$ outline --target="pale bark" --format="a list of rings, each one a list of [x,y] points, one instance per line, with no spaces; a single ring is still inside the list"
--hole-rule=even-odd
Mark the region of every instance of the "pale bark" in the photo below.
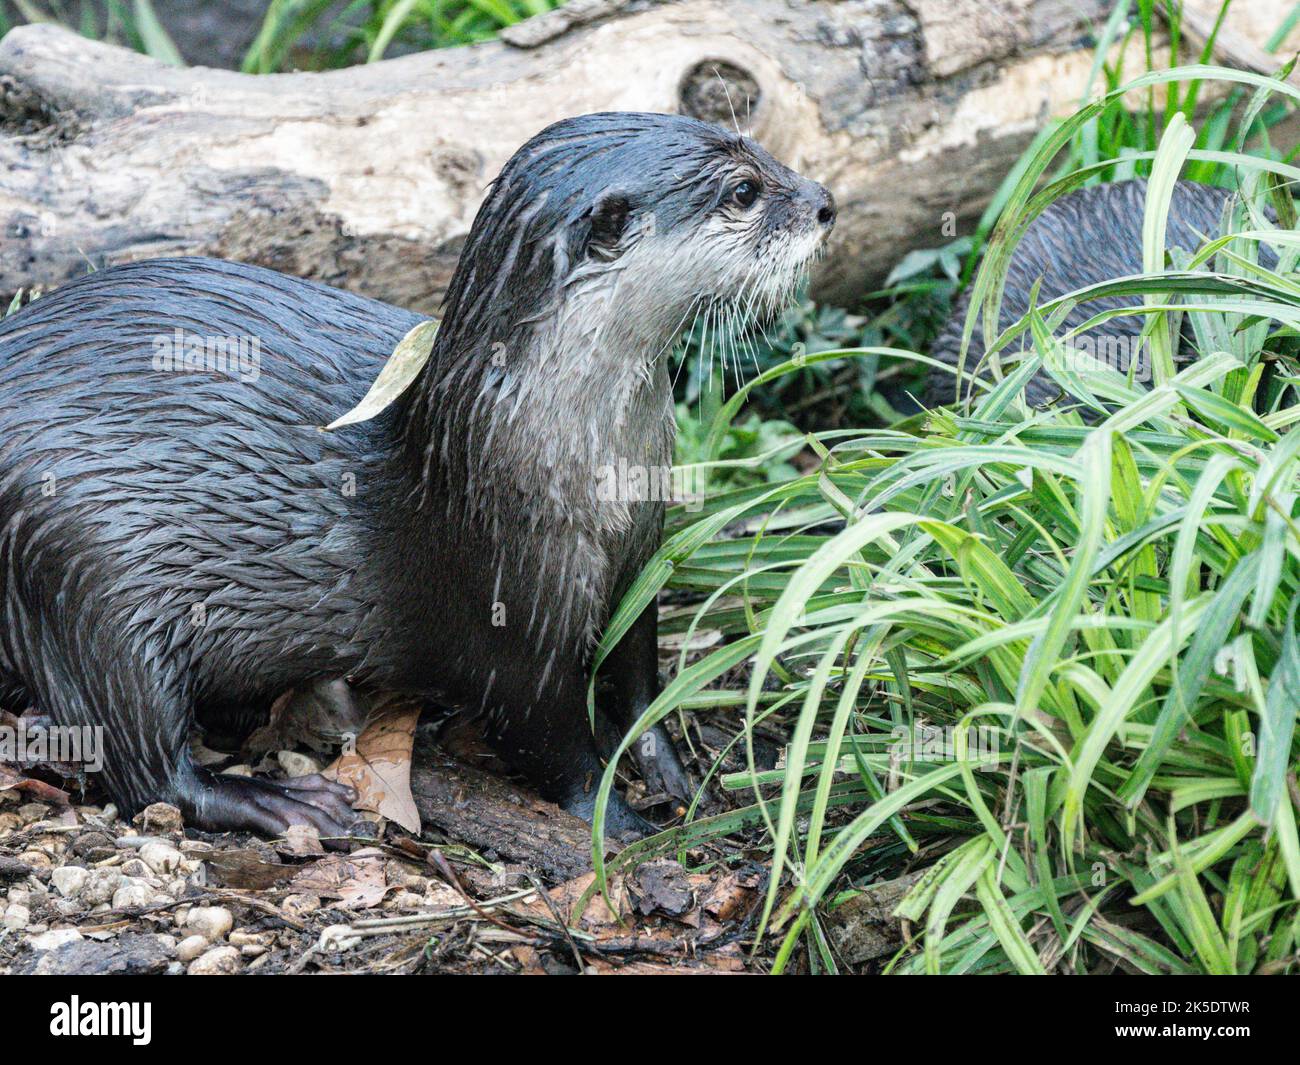
[[[851,302],[912,247],[941,245],[977,215],[1044,117],[1075,106],[1091,61],[1087,29],[1111,6],[1107,0],[763,0],[572,0],[566,8],[510,29],[499,42],[418,54],[336,72],[253,76],[204,68],[174,69],[50,26],[20,27],[0,43],[0,295],[30,285],[48,288],[107,263],[168,254],[206,254],[255,262],[427,312],[435,311],[486,185],[515,147],[543,126],[565,115],[604,109],[684,111],[730,123],[733,105],[739,121],[780,158],[833,188],[841,209],[832,249],[817,278],[819,296]],[[1236,0],[1234,16],[1240,19],[1275,0]]]

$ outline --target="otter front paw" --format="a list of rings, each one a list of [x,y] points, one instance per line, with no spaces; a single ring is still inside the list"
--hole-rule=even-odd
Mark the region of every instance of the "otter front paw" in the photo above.
[[[182,812],[193,826],[210,831],[250,831],[269,836],[282,835],[292,825],[302,824],[314,826],[322,837],[347,837],[358,816],[350,804],[356,797],[354,789],[316,775],[281,781],[230,775],[215,775],[199,771],[194,774],[193,786],[181,800]]]

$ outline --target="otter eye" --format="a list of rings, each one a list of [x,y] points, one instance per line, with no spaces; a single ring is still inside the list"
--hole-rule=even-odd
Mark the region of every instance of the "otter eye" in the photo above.
[[[747,208],[753,205],[760,191],[760,186],[758,182],[750,180],[743,180],[732,189],[731,196],[732,200],[741,207]]]

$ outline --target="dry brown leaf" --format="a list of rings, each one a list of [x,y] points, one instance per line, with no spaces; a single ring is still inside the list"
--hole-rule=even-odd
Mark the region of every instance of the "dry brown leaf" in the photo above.
[[[740,878],[733,872],[716,879],[705,874],[698,874],[691,877],[702,909],[720,922],[726,922],[742,916],[745,910],[755,902],[756,893],[751,887],[741,883]]]
[[[631,913],[631,906],[622,876],[612,876],[609,882],[609,893],[616,911],[612,913],[599,892],[590,899],[577,925],[582,929],[595,932],[621,929],[620,918],[626,921]],[[568,921],[573,909],[581,897],[594,881],[595,874],[590,872],[551,889],[548,893],[552,901],[551,907],[543,900],[536,897],[523,908],[547,920],[554,920],[552,908]]]
[[[387,883],[386,868],[388,863],[382,854],[369,848],[352,855],[330,856],[307,865],[293,879],[289,887],[294,891],[339,899],[342,908],[363,909],[379,905],[388,893],[397,887]]]
[[[546,971],[542,965],[536,949],[530,946],[522,945],[511,949],[510,953],[514,959],[521,967],[520,975],[546,975]]]
[[[419,323],[406,334],[393,351],[365,396],[354,408],[324,427],[328,431],[372,419],[393,403],[415,379],[429,358],[439,325],[436,320],[426,320]]]
[[[217,885],[246,890],[265,890],[287,882],[295,875],[298,867],[266,861],[262,851],[255,848],[216,850],[204,856],[209,878]]]
[[[354,749],[344,753],[322,775],[329,779],[337,780],[355,787],[358,797],[353,805],[359,809],[371,811],[389,819],[413,834],[420,834],[421,822],[410,788],[410,765],[416,727],[421,707],[406,701],[392,701],[377,705],[372,711],[366,727],[356,741]]]
[[[25,793],[34,800],[53,804],[60,809],[59,819],[66,824],[76,824],[75,814],[71,809],[71,799],[67,792],[54,786],[39,780],[27,777],[11,766],[0,763],[0,791],[14,789]],[[72,814],[72,821],[68,820],[68,814]]]
[[[370,698],[364,693],[356,691],[342,678],[318,679],[294,687],[280,696],[273,703],[267,720],[244,741],[243,751],[250,756],[292,749],[301,743],[317,752],[333,750],[339,743],[357,735],[364,727]]]
[[[282,840],[277,843],[276,848],[279,853],[294,857],[305,857],[323,855],[325,851],[318,832],[313,825],[293,824],[286,829]]]

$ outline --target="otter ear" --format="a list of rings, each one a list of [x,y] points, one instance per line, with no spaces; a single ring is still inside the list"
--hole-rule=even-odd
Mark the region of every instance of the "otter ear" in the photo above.
[[[587,255],[607,261],[616,258],[620,252],[619,244],[626,230],[630,214],[630,207],[627,197],[620,193],[607,193],[598,200],[591,211],[588,237],[584,251]]]

